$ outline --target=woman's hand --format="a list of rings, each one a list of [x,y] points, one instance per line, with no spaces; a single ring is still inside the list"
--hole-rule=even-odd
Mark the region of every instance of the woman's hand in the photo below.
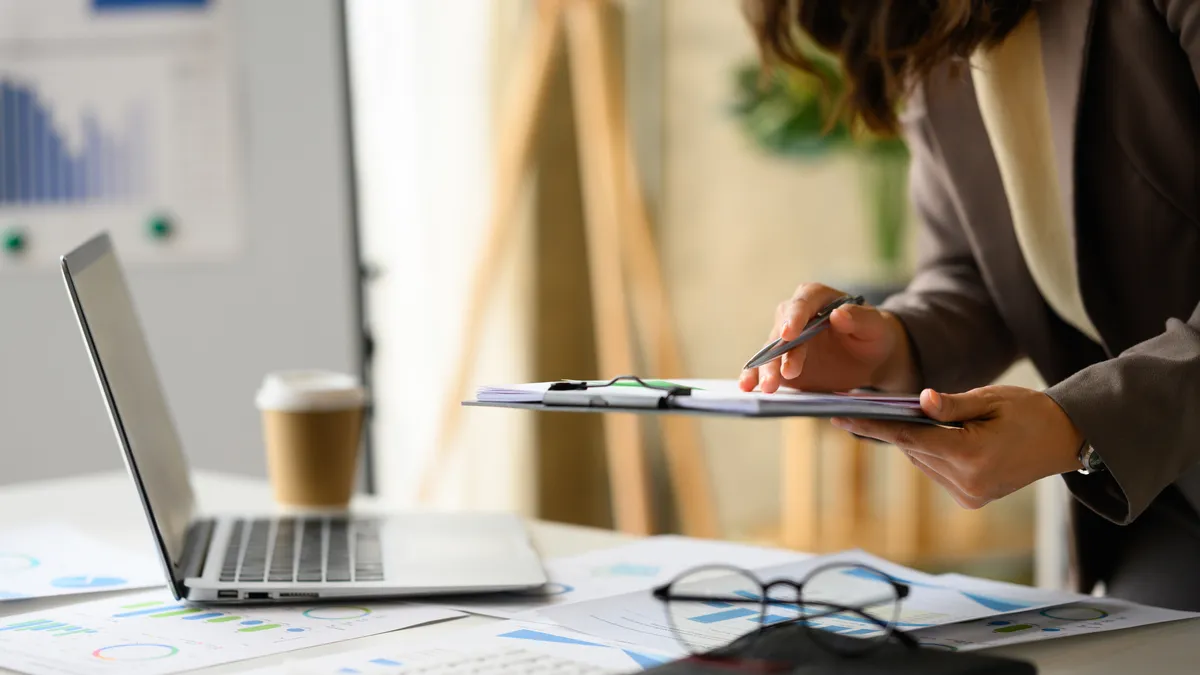
[[[746,392],[758,387],[764,392],[773,393],[782,386],[821,391],[841,391],[863,387],[873,387],[889,391],[912,391],[919,386],[905,330],[897,317],[870,307],[845,304],[831,314],[829,327],[812,339],[776,360],[755,369],[743,371],[739,384]],[[806,284],[799,287],[793,297],[778,306],[774,325],[767,342],[780,337],[786,341],[796,338],[810,319],[824,307],[846,293],[818,284]]]
[[[1081,434],[1058,404],[1042,392],[1012,386],[990,386],[954,395],[925,390],[921,395],[922,408],[927,416],[942,422],[965,422],[962,429],[883,421],[835,419],[833,424],[845,430],[896,445],[923,472],[941,485],[965,508],[976,509],[1045,477],[1080,469],[1077,454],[1084,441]]]

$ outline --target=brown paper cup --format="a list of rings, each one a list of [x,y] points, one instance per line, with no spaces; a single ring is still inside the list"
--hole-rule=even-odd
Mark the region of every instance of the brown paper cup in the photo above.
[[[269,375],[258,393],[257,402],[262,414],[269,477],[276,501],[287,506],[328,509],[348,507],[355,484],[364,413],[365,395],[354,379],[349,376],[327,373],[302,371]]]

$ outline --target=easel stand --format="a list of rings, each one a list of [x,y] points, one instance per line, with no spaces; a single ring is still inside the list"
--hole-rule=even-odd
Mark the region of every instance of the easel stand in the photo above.
[[[463,331],[464,341],[444,407],[434,460],[421,483],[421,499],[427,501],[445,467],[461,418],[461,404],[479,348],[484,312],[503,261],[516,237],[517,212],[524,183],[533,166],[533,149],[558,48],[564,35],[568,53],[582,176],[588,258],[598,363],[604,377],[638,372],[633,336],[635,327],[647,364],[647,374],[677,378],[683,371],[678,336],[671,322],[661,269],[634,164],[622,86],[618,86],[613,50],[606,26],[606,0],[539,0],[536,20],[501,123],[495,179],[494,204],[481,257],[475,269]],[[646,449],[638,418],[632,415],[605,415],[604,426],[615,524],[620,531],[650,535],[654,530]],[[683,532],[695,536],[716,536],[718,532],[715,503],[695,419],[665,415],[660,419],[665,454]]]

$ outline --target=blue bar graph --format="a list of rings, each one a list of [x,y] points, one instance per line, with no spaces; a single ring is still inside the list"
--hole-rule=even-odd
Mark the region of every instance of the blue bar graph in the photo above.
[[[400,662],[396,661],[390,659],[382,658],[371,659],[370,663],[382,666],[397,667],[404,665]]]
[[[753,620],[764,625],[769,625],[782,622],[794,620],[794,617],[781,616],[769,614],[755,619]]]
[[[118,131],[104,127],[92,110],[80,114],[77,138],[73,148],[65,125],[70,122],[55,114],[51,107],[31,86],[13,81],[0,81],[0,207],[111,202],[145,197],[147,192],[148,164],[147,121],[141,110],[135,107],[129,110]]]
[[[197,614],[181,617],[184,620],[194,621],[211,619],[223,616],[223,613],[219,612],[211,612],[207,613]]]
[[[736,608],[690,618],[690,621],[707,624],[755,616],[760,612],[756,609],[742,608]]]
[[[96,630],[83,627],[64,622],[60,622],[49,619],[36,619],[7,625],[0,627],[0,632],[11,631],[24,631],[37,632],[46,631],[53,637],[59,637],[67,635],[83,633],[96,633]]]

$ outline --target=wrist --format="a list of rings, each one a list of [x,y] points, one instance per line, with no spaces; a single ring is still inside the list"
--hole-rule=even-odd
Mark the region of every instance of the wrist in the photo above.
[[[1089,447],[1085,436],[1056,401],[1048,395],[1044,393],[1042,394],[1052,407],[1052,411],[1059,418],[1061,431],[1059,435],[1062,453],[1054,453],[1058,459],[1058,465],[1053,473],[1059,474],[1073,472],[1085,467],[1082,462],[1084,452]]]
[[[915,392],[920,388],[921,382],[916,366],[908,333],[900,319],[892,313],[880,309],[880,313],[891,330],[893,346],[888,356],[873,373],[871,386],[882,391],[899,392]]]

